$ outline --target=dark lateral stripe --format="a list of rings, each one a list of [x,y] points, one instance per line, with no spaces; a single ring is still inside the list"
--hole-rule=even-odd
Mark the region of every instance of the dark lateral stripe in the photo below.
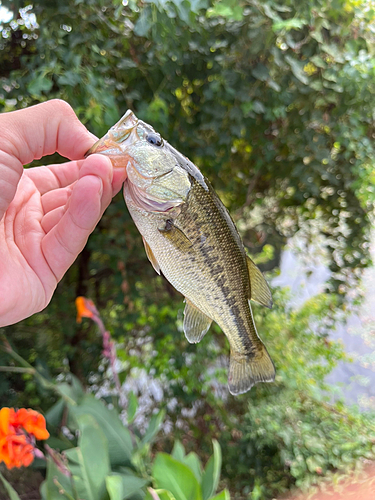
[[[232,291],[225,272],[225,267],[220,263],[218,249],[211,245],[202,242],[202,235],[207,239],[213,236],[202,227],[209,223],[214,233],[220,233],[217,237],[219,245],[223,242],[222,247],[224,252],[223,259],[229,259],[237,255],[239,259],[239,265],[243,264],[244,281],[248,280],[245,256],[241,254],[241,248],[238,243],[238,234],[236,229],[229,227],[229,223],[233,225],[232,219],[225,217],[215,202],[197,182],[193,182],[193,186],[189,194],[189,207],[184,214],[185,221],[190,229],[189,233],[193,235],[194,245],[198,248],[203,260],[214,282],[221,292],[229,312],[235,321],[239,339],[247,356],[254,357],[258,347],[251,338],[251,334],[256,341],[256,332],[252,320],[250,310],[244,311],[249,305],[245,296],[246,303],[241,307]],[[190,206],[194,203],[204,207],[203,213]],[[201,220],[206,214],[207,220]]]

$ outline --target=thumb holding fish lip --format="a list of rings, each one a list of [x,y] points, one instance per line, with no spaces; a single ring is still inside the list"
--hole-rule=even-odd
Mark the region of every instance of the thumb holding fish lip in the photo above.
[[[80,121],[69,104],[62,100],[55,99],[27,108],[7,113],[0,114],[0,221],[15,196],[19,182],[24,172],[23,165],[27,164],[46,155],[57,152],[71,160],[83,158],[84,154],[96,138],[86,128]]]

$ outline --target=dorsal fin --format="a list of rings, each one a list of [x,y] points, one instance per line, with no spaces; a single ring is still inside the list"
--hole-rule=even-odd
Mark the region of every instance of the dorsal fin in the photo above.
[[[266,307],[271,308],[273,304],[271,292],[267,283],[262,273],[252,260],[247,255],[247,265],[249,274],[251,293],[250,299]]]

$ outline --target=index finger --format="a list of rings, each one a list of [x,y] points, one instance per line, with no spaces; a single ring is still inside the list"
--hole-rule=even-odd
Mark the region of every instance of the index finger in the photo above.
[[[0,115],[0,128],[2,141],[1,146],[3,151],[24,165],[32,161],[57,152],[70,160],[82,159],[86,151],[91,147],[96,138],[91,134],[79,120],[70,105],[64,101],[55,99],[24,109]]]

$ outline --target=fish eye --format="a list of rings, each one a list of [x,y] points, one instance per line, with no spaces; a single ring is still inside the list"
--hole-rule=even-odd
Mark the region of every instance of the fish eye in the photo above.
[[[147,135],[146,140],[151,144],[159,147],[163,145],[163,141],[162,141],[161,137],[156,134],[153,134],[151,133]]]

